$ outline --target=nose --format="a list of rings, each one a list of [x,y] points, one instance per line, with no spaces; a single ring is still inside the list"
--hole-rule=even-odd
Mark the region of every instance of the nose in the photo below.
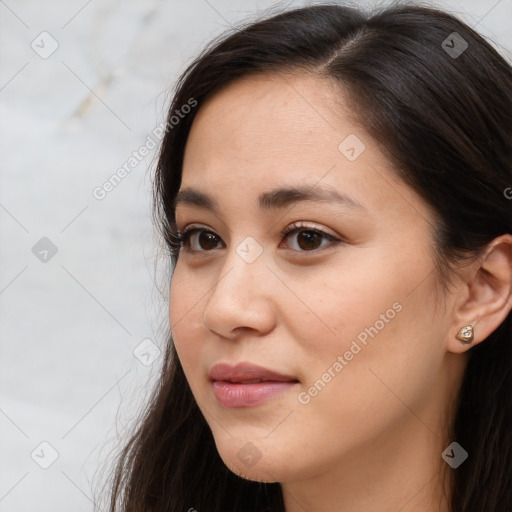
[[[246,261],[234,250],[227,258],[213,288],[208,295],[203,313],[203,325],[209,330],[224,338],[234,339],[248,330],[260,335],[270,332],[275,326],[275,310],[274,306],[276,279],[272,272],[267,268],[263,253],[257,260],[250,263]]]

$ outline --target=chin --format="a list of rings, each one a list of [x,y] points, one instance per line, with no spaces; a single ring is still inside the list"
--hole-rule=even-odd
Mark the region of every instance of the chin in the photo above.
[[[273,483],[281,481],[280,473],[278,468],[269,472],[268,470],[262,467],[255,467],[249,468],[244,464],[237,460],[233,460],[230,458],[225,459],[221,457],[228,469],[233,473],[246,480],[263,483]]]
[[[281,481],[283,474],[282,460],[287,460],[274,451],[271,456],[265,456],[264,448],[258,448],[255,443],[250,441],[232,440],[228,446],[217,446],[218,452],[222,460],[228,469],[239,477],[252,481],[266,483],[272,483]]]

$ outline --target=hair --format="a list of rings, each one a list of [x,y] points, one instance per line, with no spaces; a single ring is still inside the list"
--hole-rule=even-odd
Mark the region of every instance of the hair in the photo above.
[[[174,201],[181,183],[183,157],[189,131],[200,106],[216,92],[237,79],[251,74],[295,72],[309,73],[331,81],[346,95],[357,120],[381,146],[397,175],[424,199],[437,217],[432,250],[440,283],[447,284],[457,263],[480,254],[495,237],[512,232],[511,205],[504,192],[512,183],[512,71],[510,65],[490,43],[457,17],[437,9],[404,4],[385,7],[369,12],[330,3],[286,10],[234,28],[212,41],[184,71],[175,86],[155,172],[153,215],[174,269],[179,255]],[[196,509],[200,512],[238,512],[285,511],[280,483],[251,482],[232,473],[221,460],[209,427],[189,387],[169,332],[159,381],[137,423],[136,428],[116,460],[109,497],[109,512],[173,512]],[[467,460],[451,472],[450,504],[452,512],[502,512],[512,509],[512,314],[486,340],[470,349],[450,434],[470,455]],[[449,55],[443,42],[455,32],[468,44],[460,56]],[[180,110],[186,104],[193,105],[196,100],[199,107]],[[185,113],[176,123],[175,110]]]

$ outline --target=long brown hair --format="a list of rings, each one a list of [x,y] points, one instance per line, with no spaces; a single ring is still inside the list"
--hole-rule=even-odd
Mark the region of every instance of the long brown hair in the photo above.
[[[173,202],[180,186],[184,148],[195,115],[207,98],[239,77],[260,72],[306,71],[335,80],[349,97],[358,120],[385,149],[399,176],[425,199],[439,217],[434,245],[439,274],[446,283],[453,265],[464,255],[478,253],[495,237],[512,231],[511,203],[504,192],[512,186],[512,73],[510,65],[484,38],[454,16],[432,8],[400,5],[369,13],[334,4],[323,4],[283,11],[236,28],[216,39],[193,61],[176,83],[154,179],[154,218],[169,251],[170,262],[175,265],[179,255]],[[157,385],[135,431],[119,457],[113,473],[109,512],[182,512],[285,511],[279,482],[267,484],[244,480],[228,470],[217,452],[212,434],[190,390],[169,333],[162,371]],[[459,397],[452,438],[469,453],[469,458],[453,472],[452,512],[503,512],[512,510],[512,315],[508,317],[485,341],[472,348]],[[182,110],[182,106],[196,101],[197,107]],[[177,122],[176,109],[183,113]]]

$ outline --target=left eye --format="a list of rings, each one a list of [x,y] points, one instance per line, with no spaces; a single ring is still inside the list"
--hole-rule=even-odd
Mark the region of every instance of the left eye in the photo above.
[[[329,242],[341,243],[341,241],[333,236],[315,228],[302,225],[293,224],[284,230],[282,234],[283,238],[287,238],[295,234],[299,235],[295,238],[295,248],[291,249],[299,252],[312,252],[328,244],[320,245],[323,239]],[[204,228],[192,227],[177,235],[178,243],[178,247],[184,247],[187,252],[198,253],[210,252],[215,249],[220,239],[215,233]],[[194,239],[199,245],[199,249],[192,247]]]
[[[323,247],[328,244],[320,245],[317,243],[322,241],[322,239],[332,242],[341,242],[338,239],[320,230],[304,226],[292,225],[283,232],[284,239],[296,234],[299,235],[295,238],[296,244],[300,249],[292,249],[301,252],[307,252],[318,249],[319,247]]]

